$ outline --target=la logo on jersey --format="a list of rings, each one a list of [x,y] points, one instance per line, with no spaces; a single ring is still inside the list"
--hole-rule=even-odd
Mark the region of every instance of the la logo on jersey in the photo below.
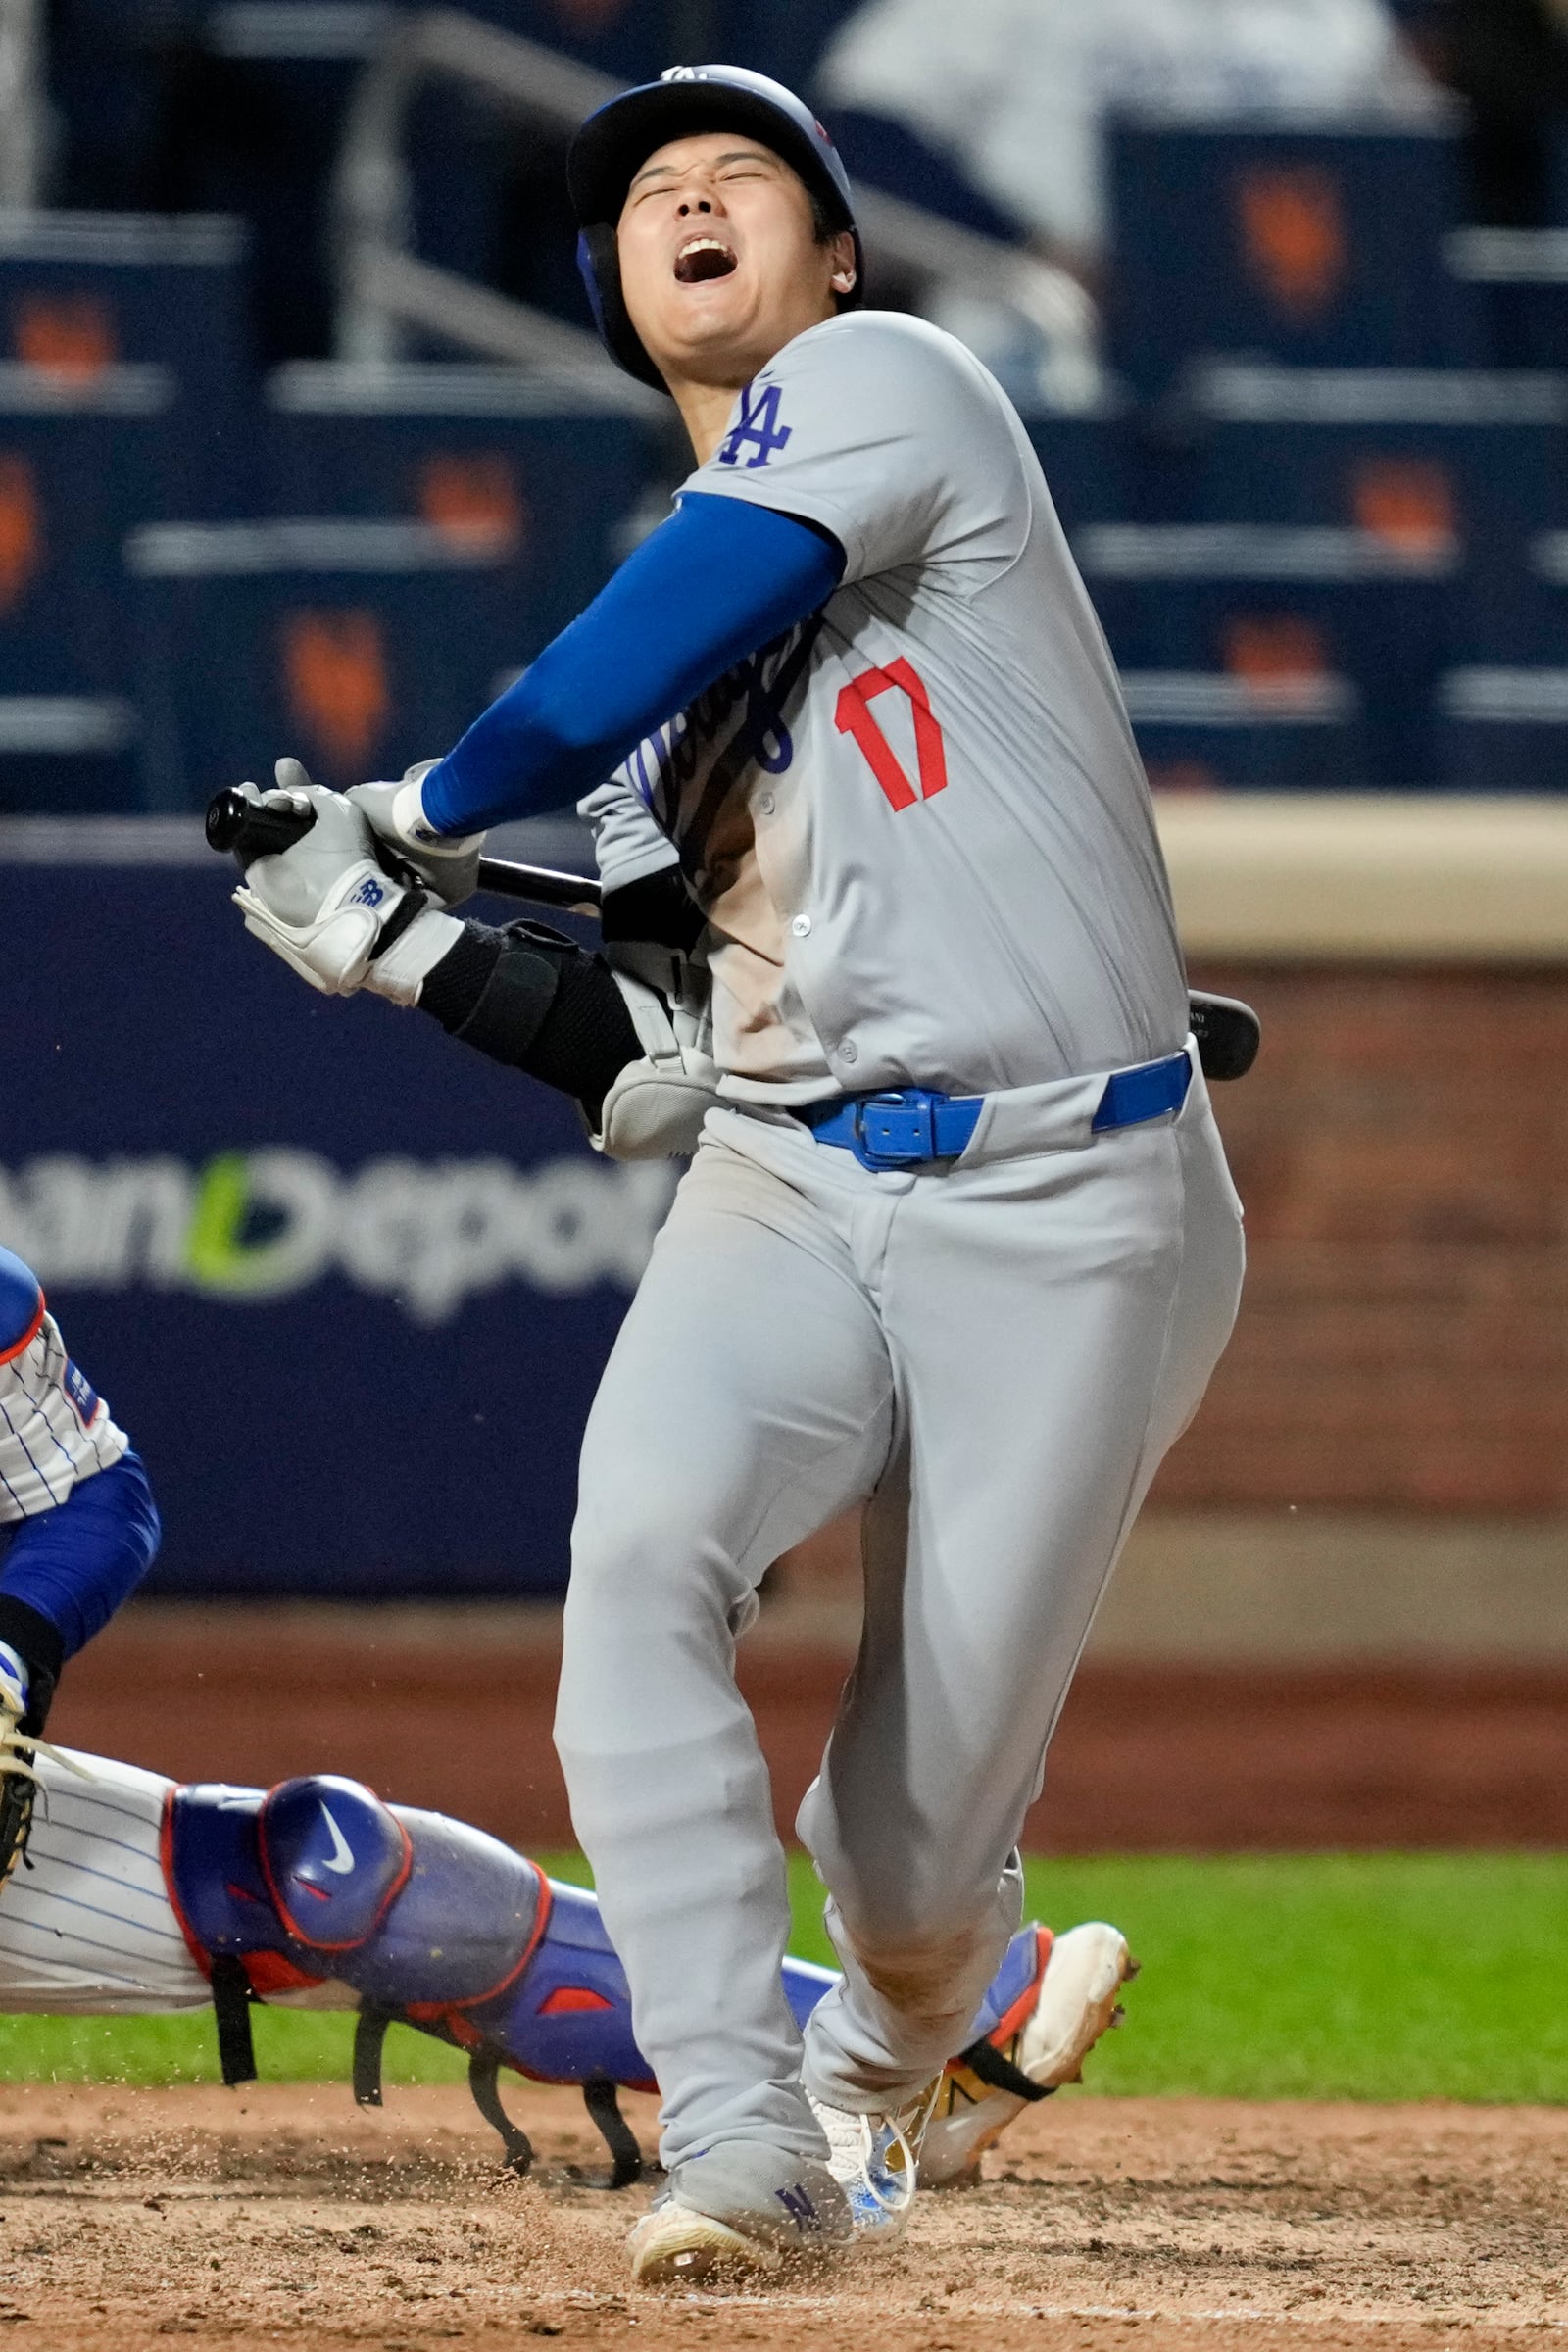
[[[756,392],[749,383],[740,394],[741,416],[719,450],[719,463],[731,466],[739,465],[742,451],[750,446],[753,453],[746,460],[747,470],[765,466],[775,452],[788,444],[792,429],[778,422],[782,387],[770,384]]]
[[[84,1432],[89,1432],[103,1407],[101,1398],[77,1367],[69,1360],[65,1367],[62,1383],[63,1390]]]

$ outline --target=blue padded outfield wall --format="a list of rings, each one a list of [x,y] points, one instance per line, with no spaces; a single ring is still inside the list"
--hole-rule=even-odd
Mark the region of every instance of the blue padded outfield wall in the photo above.
[[[453,1042],[421,1013],[317,997],[246,934],[228,902],[232,865],[199,851],[179,865],[17,863],[0,839],[0,926],[25,978],[7,1022],[0,1239],[35,1264],[72,1350],[147,1458],[167,1527],[157,1585],[164,1591],[384,1594],[557,1592],[564,1583],[580,1432],[600,1370],[674,1185],[674,1163],[619,1168],[590,1152],[570,1104]]]

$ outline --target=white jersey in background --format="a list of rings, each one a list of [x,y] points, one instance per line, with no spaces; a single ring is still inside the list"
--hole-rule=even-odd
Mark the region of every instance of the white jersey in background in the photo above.
[[[1111,660],[1024,429],[1000,386],[960,344],[920,320],[862,312],[820,324],[793,340],[742,394],[730,432],[685,490],[754,502],[824,527],[846,550],[845,578],[822,612],[730,673],[636,752],[585,810],[598,822],[602,873],[611,888],[660,861],[644,828],[630,832],[615,806],[634,790],[674,842],[710,923],[715,1053],[728,1096],[779,1103],[918,1083],[964,1095],[1022,1087],[1145,1061],[1179,1048],[1188,1027],[1185,980],[1150,797]]]
[[[1436,95],[1401,41],[1384,0],[973,0],[958,10],[948,0],[869,0],[839,32],[825,55],[818,82],[825,100],[903,121],[1021,224],[1079,253],[1094,253],[1110,241],[1103,127],[1112,113],[1170,109],[1193,116],[1341,118],[1386,108],[1407,113],[1432,104]]]

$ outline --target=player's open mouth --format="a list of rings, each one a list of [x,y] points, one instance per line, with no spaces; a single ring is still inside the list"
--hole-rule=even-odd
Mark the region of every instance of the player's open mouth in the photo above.
[[[738,258],[731,248],[715,237],[705,235],[687,240],[677,255],[673,270],[677,281],[684,284],[695,284],[726,276],[738,267]]]

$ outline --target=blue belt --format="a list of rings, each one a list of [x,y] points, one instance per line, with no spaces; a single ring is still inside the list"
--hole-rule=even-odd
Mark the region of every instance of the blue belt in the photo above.
[[[897,1169],[959,1156],[975,1133],[986,1098],[953,1097],[931,1089],[907,1088],[797,1106],[793,1114],[807,1124],[819,1142],[847,1149],[869,1170]],[[1186,1053],[1113,1073],[1106,1082],[1091,1127],[1097,1133],[1147,1121],[1181,1108],[1191,1080],[1191,1064]]]

